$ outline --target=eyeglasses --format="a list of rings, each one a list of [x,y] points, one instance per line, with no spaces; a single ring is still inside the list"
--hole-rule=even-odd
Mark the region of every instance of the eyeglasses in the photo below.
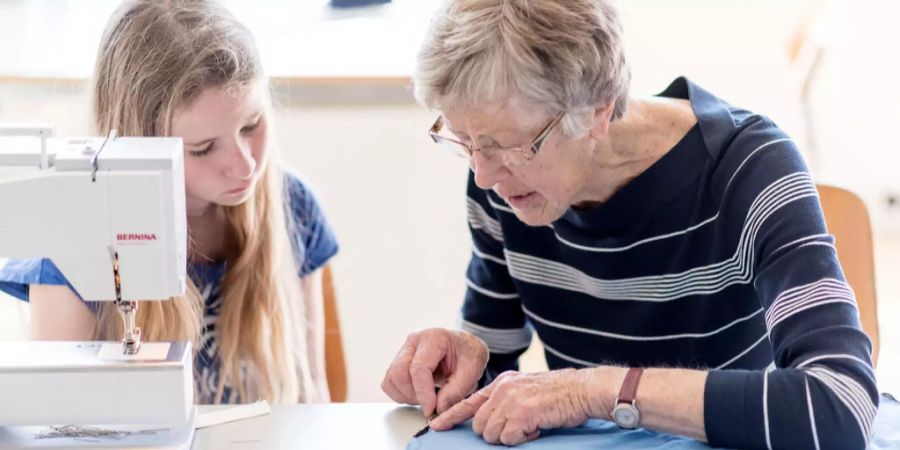
[[[477,147],[463,142],[457,139],[439,134],[443,128],[443,116],[439,116],[427,133],[434,142],[462,157],[472,158],[475,151],[480,151],[486,159],[500,158],[506,166],[522,166],[533,160],[552,131],[561,120],[565,113],[561,112],[550,121],[538,134],[529,145],[508,147],[493,146]]]

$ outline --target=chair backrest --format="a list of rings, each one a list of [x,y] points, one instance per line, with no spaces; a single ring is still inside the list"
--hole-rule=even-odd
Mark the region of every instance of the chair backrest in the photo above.
[[[329,266],[324,266],[323,271],[323,277],[322,284],[324,305],[325,327],[325,353],[326,373],[330,396],[332,402],[345,402],[347,398],[347,379],[344,352],[336,301],[336,297],[331,270]]]
[[[877,312],[873,236],[868,211],[862,200],[852,192],[839,188],[821,184],[817,186],[829,233],[834,236],[839,260],[847,280],[855,295],[863,329],[873,343],[873,364],[877,362],[879,347],[879,334]]]

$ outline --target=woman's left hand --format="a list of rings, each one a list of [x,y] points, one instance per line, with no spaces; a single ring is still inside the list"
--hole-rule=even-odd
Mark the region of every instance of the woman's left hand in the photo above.
[[[447,430],[473,417],[473,430],[482,436],[486,442],[493,444],[517,445],[538,438],[541,429],[579,426],[592,416],[592,385],[598,380],[593,380],[589,369],[564,369],[534,374],[525,374],[511,371],[503,373],[492,383],[446,411],[430,422],[430,427],[437,431]]]

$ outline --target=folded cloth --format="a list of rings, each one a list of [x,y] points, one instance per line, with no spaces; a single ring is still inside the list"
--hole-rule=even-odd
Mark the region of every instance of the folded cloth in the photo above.
[[[880,400],[879,408],[877,413],[868,448],[871,450],[900,450],[900,403],[892,396],[888,394],[883,394]]]
[[[572,449],[620,449],[624,450],[635,449],[662,448],[669,450],[682,450],[711,449],[708,445],[692,439],[663,433],[658,433],[642,429],[632,430],[620,430],[614,423],[593,419],[578,427],[543,430],[539,439],[515,447],[524,450],[553,449],[561,450]],[[496,450],[497,446],[486,443],[481,437],[471,430],[471,420],[450,430],[441,432],[429,431],[410,441],[406,450],[452,450],[475,449]]]
[[[614,423],[593,419],[578,427],[548,430],[543,431],[539,439],[515,447],[524,450],[554,449],[558,450],[575,449],[621,449],[625,450],[634,449],[695,450],[712,448],[704,443],[691,439],[664,433],[658,433],[642,429],[632,430],[620,430]],[[407,450],[447,450],[476,449],[496,450],[497,446],[489,444],[471,430],[471,420],[450,430],[442,432],[430,431],[418,434],[407,444]],[[869,446],[869,450],[900,450],[900,403],[888,395],[882,395]]]

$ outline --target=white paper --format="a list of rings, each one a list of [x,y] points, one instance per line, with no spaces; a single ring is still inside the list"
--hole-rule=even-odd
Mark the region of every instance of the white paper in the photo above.
[[[219,410],[204,412],[197,415],[195,422],[195,429],[199,429],[222,424],[251,418],[272,413],[269,404],[265,401],[260,401],[255,403],[235,406]]]

